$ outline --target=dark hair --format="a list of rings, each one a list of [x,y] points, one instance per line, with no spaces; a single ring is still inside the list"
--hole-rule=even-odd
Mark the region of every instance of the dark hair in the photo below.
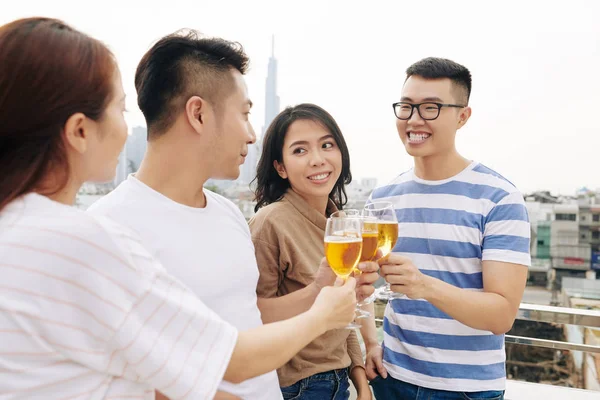
[[[347,202],[347,197],[344,185],[351,183],[352,179],[350,168],[350,159],[348,149],[340,128],[332,116],[322,108],[313,104],[305,103],[291,107],[288,107],[276,116],[266,131],[263,141],[262,153],[257,168],[255,196],[256,201],[255,212],[267,205],[280,200],[290,186],[289,181],[280,177],[274,166],[274,161],[282,162],[283,158],[282,153],[285,137],[292,123],[298,120],[310,120],[320,124],[332,134],[342,156],[342,171],[329,197],[340,210]]]
[[[421,60],[408,67],[406,71],[407,79],[411,76],[415,75],[427,79],[433,79],[446,78],[450,79],[459,90],[456,97],[458,101],[463,101],[468,104],[471,92],[472,80],[470,71],[465,67],[451,60],[440,58],[430,57]]]
[[[233,80],[230,74],[232,68],[243,74],[247,71],[249,60],[240,44],[217,38],[200,37],[198,32],[190,30],[176,32],[160,39],[142,58],[137,68],[135,76],[135,85],[138,97],[138,104],[147,122],[149,138],[162,134],[172,126],[180,111],[191,96],[197,95],[210,102],[217,108],[222,100],[233,90]]]
[[[28,18],[14,21],[0,27],[0,113],[0,164],[2,168],[0,183],[0,209],[19,196],[35,190],[48,194],[55,193],[64,188],[70,176],[70,171],[62,136],[65,123],[74,113],[82,113],[94,120],[100,119],[114,92],[112,80],[116,67],[113,55],[102,43],[76,30],[59,20],[47,18]],[[49,172],[57,175],[52,187],[40,187]]]

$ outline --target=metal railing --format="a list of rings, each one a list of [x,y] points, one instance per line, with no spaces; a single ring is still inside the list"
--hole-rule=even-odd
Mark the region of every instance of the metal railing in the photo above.
[[[550,306],[521,303],[516,319],[520,320],[541,322],[573,325],[600,329],[600,311],[572,308]],[[505,342],[510,343],[564,350],[572,350],[600,354],[600,346],[568,342],[535,338],[510,335],[505,335]],[[382,319],[376,318],[376,322],[383,322]]]
[[[572,308],[538,305],[521,303],[516,319],[522,320],[573,325],[594,328],[600,328],[600,311]],[[535,338],[509,335],[505,335],[505,343],[511,343],[564,350],[574,350],[600,354],[600,346]]]
[[[600,328],[600,311],[583,309],[538,305],[521,303],[516,319],[520,320],[541,322],[595,328]],[[508,381],[507,386],[506,399],[517,400],[523,399],[544,398],[549,400],[560,399],[579,399],[598,398],[594,392],[589,390],[563,387],[544,384],[515,381]],[[600,346],[585,344],[510,335],[506,334],[504,342],[509,343],[562,350],[580,351],[588,353],[600,354]],[[375,320],[383,322],[381,318]]]

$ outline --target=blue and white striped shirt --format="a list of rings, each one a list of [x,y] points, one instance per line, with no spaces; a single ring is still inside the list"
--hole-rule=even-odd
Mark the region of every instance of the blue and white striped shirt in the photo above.
[[[489,260],[530,265],[529,243],[530,239],[530,224],[522,195],[511,183],[490,169],[478,163],[474,162],[456,176],[442,181],[426,181],[416,177],[413,170],[406,172],[387,185],[374,190],[370,200],[385,200],[393,202],[399,223],[399,238],[393,251],[411,259],[421,272],[463,289],[483,291],[482,260]],[[384,364],[391,376],[399,380],[434,389],[467,392],[505,389],[505,360],[504,335],[495,335],[490,332],[471,328],[455,320],[425,300],[414,300],[404,297],[390,302],[386,309],[384,323]]]

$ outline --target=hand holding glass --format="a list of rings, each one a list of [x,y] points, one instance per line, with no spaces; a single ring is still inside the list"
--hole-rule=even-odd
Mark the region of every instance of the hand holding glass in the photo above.
[[[395,246],[398,238],[398,223],[392,203],[383,201],[381,202],[375,202],[367,204],[363,211],[363,215],[374,218],[377,222],[378,240],[377,246],[382,258],[387,256]],[[391,299],[396,295],[391,290],[390,284],[386,282],[385,288],[379,293],[378,297],[382,299]]]

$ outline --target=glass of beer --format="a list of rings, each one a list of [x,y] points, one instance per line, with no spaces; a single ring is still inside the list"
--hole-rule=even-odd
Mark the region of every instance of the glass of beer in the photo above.
[[[361,211],[354,209],[348,209],[341,211],[337,211],[331,214],[330,217],[339,217],[356,218],[361,220],[361,234],[363,242],[363,245],[359,262],[370,261],[374,261],[378,248],[378,237],[377,218],[366,215]],[[361,272],[357,268],[355,271]]]
[[[351,275],[359,262],[362,249],[361,220],[360,219],[347,216],[334,216],[327,219],[324,241],[325,256],[329,265],[337,276],[345,280]],[[358,328],[361,326],[355,323],[351,323],[345,327],[348,329]]]
[[[376,218],[362,211],[361,216],[363,223],[362,228],[363,248],[360,261],[376,261],[376,255],[379,248],[379,235],[378,222]],[[374,301],[374,296],[372,295],[358,303],[359,309],[359,318],[366,318],[372,314],[367,311],[362,309],[361,307],[371,303]]]
[[[396,244],[398,237],[398,223],[392,203],[380,201],[382,202],[374,202],[366,204],[363,211],[363,215],[371,217],[377,220],[378,240],[377,245],[382,257],[387,256],[392,250]],[[385,288],[379,293],[378,298],[390,300],[395,297],[395,293],[391,289],[390,284],[386,282]]]
[[[378,245],[379,237],[378,222],[376,218],[368,215],[361,215],[362,222],[362,232],[363,246],[360,261],[374,261],[379,247]]]
[[[378,237],[377,220],[373,217],[364,215],[362,211],[354,209],[348,209],[341,211],[337,211],[331,214],[331,217],[341,217],[356,218],[361,220],[361,224],[362,248],[359,262],[370,261],[374,261],[378,248]],[[357,319],[370,317],[371,313],[361,308],[361,307],[370,303],[373,301],[372,296],[358,303],[356,307]],[[355,276],[362,273],[357,266],[353,272]]]

